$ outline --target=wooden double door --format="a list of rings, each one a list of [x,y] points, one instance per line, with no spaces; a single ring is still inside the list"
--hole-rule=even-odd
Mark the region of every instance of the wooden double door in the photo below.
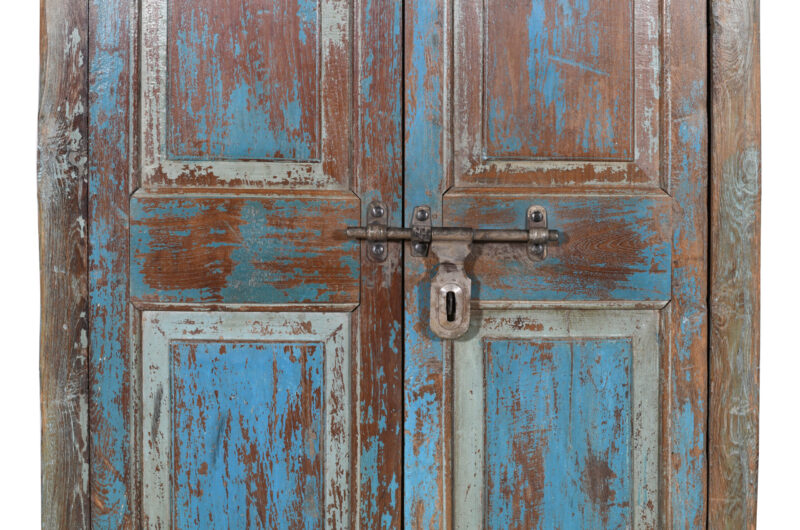
[[[704,526],[706,506],[706,2],[691,0],[144,0],[91,0],[89,43],[90,482],[93,525],[99,528],[647,528]],[[439,339],[430,329],[430,282],[441,258],[412,256],[411,243],[387,242],[385,261],[370,259],[370,244],[345,238],[345,227],[366,224],[372,201],[382,202],[388,224],[408,227],[415,206],[429,206],[433,225],[505,230],[525,228],[528,208],[541,205],[558,237],[543,260],[532,260],[524,244],[475,243],[463,266],[471,281],[471,324],[458,340]]]

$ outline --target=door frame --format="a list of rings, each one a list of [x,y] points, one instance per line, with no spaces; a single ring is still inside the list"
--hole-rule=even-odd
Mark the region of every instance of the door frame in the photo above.
[[[760,204],[761,186],[759,0],[709,0],[708,21],[709,223],[708,260],[709,279],[708,404],[706,513],[708,527],[755,528],[758,451],[760,264]],[[92,504],[90,483],[89,398],[91,375],[89,371],[89,275],[88,250],[89,186],[89,3],[78,0],[41,0],[40,51],[40,90],[37,176],[40,236],[41,316],[40,347],[42,527],[49,528],[90,528]]]

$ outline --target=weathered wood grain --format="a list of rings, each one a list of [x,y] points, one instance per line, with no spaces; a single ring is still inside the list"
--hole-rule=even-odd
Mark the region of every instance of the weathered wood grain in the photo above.
[[[660,131],[659,1],[649,0],[619,3],[566,0],[487,2],[454,0],[453,55],[454,180],[457,186],[613,186],[653,188],[659,185]]]
[[[371,262],[367,256],[367,244],[361,246],[360,305],[354,313],[353,338],[355,406],[353,427],[356,464],[352,528],[399,528],[402,523],[403,495],[402,481],[403,309],[402,253],[400,244],[389,244],[387,260],[383,263]],[[353,139],[355,172],[353,190],[361,199],[362,221],[366,221],[366,207],[374,199],[386,204],[389,222],[398,227],[403,221],[402,188],[403,184],[402,109],[403,64],[402,3],[392,0],[360,0],[354,4],[355,105],[358,110]]]
[[[141,116],[142,180],[144,187],[262,188],[266,187],[348,189],[352,179],[352,130],[357,112],[353,104],[353,59],[351,7],[349,0],[297,0],[191,1],[143,0],[141,4]]]
[[[131,200],[131,296],[136,304],[173,303],[264,304],[357,303],[359,284],[358,244],[343,237],[345,226],[359,224],[358,199],[351,194],[304,196],[299,194],[270,196],[260,195],[242,196],[150,195],[138,193]]]
[[[710,4],[711,106],[710,214],[711,218],[710,268],[709,427],[709,528],[752,529],[756,526],[758,455],[760,263],[760,200],[761,176],[759,2],[754,0],[712,0]]]
[[[319,105],[319,51],[318,4],[312,1],[298,0],[178,0],[169,2],[167,28],[167,48],[166,59],[168,67],[167,130],[166,154],[171,158],[194,160],[232,159],[259,159],[314,160],[320,156]]]
[[[41,458],[41,528],[88,529],[90,525],[88,387],[88,263],[87,215],[88,83],[88,11],[86,2],[41,0],[40,89],[38,156],[38,183],[41,289],[40,356],[40,380],[42,435]]]
[[[129,217],[130,112],[133,63],[131,52],[131,36],[136,25],[132,20],[134,13],[130,3],[120,0],[89,0],[89,269],[90,301],[90,440],[92,528],[136,528],[136,495],[130,435],[131,382],[128,225]]]
[[[706,446],[707,382],[707,184],[707,51],[706,2],[701,0],[666,0],[663,19],[665,128],[663,136],[666,146],[663,169],[665,185],[673,200],[672,298],[663,318],[665,353],[662,368],[662,449],[661,526],[668,528],[703,528],[706,518],[707,478]]]
[[[347,528],[353,496],[349,487],[353,468],[352,445],[351,326],[349,313],[167,312],[142,312],[142,398],[145,430],[143,434],[143,525],[147,528]]]
[[[448,528],[452,526],[451,448],[450,357],[452,350],[448,344],[431,333],[429,327],[429,284],[436,261],[432,256],[427,259],[413,258],[407,245],[404,256],[404,420],[403,455],[404,523],[407,528]],[[409,223],[415,205],[430,205],[433,224],[442,224],[441,196],[448,187],[449,144],[447,140],[449,93],[449,6],[446,0],[411,0],[405,3],[404,36],[405,85],[404,220]]]
[[[671,257],[671,199],[661,191],[651,194],[583,194],[572,191],[539,193],[525,189],[506,189],[498,191],[451,190],[445,197],[444,212],[449,225],[500,229],[524,228],[528,208],[535,203],[547,208],[549,228],[558,230],[561,238],[558,244],[549,244],[547,260],[535,262],[528,257],[525,245],[482,244],[473,246],[473,251],[466,263],[466,271],[473,279],[472,299],[480,301],[542,301],[667,302],[670,297]]]

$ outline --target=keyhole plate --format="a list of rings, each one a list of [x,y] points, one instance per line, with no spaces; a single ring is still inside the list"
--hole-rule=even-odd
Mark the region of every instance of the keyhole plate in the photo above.
[[[463,273],[463,269],[454,269],[456,270],[444,271],[440,270],[434,279],[431,286],[431,304],[430,323],[431,329],[437,336],[447,339],[455,339],[460,337],[468,331],[470,319],[470,300],[471,280]]]

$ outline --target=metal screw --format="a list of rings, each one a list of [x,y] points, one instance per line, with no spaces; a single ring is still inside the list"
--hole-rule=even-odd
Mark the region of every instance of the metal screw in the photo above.
[[[384,213],[384,208],[379,204],[373,204],[371,207],[371,215],[376,218],[378,218],[383,217]]]
[[[429,217],[429,210],[422,208],[421,208],[417,210],[416,215],[416,219],[419,221],[426,221]]]
[[[371,247],[371,251],[373,255],[380,256],[384,254],[385,250],[385,246],[381,243],[374,243]]]
[[[537,223],[542,221],[543,219],[543,215],[541,211],[539,210],[533,210],[535,211],[531,212],[531,217],[532,221]]]
[[[542,254],[545,247],[541,244],[537,243],[532,245],[532,251],[536,254]]]
[[[426,252],[427,246],[425,243],[418,242],[416,243],[415,243],[413,247],[414,251],[418,254],[423,254]]]

